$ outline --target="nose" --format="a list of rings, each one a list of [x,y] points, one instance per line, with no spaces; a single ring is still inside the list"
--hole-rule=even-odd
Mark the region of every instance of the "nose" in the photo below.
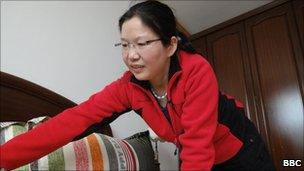
[[[132,47],[130,46],[128,50],[128,57],[131,61],[135,61],[139,59],[140,57],[140,56],[137,51],[135,47],[134,46]]]

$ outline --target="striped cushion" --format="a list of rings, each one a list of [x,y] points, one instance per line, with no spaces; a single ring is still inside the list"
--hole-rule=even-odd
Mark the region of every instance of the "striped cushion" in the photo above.
[[[149,137],[148,130],[147,132],[138,133],[124,140],[110,137],[106,135],[94,133],[84,138],[77,141],[71,142],[59,149],[29,164],[16,169],[17,170],[155,170],[154,159],[154,152]],[[16,122],[12,123],[1,123],[1,144],[18,135],[25,132],[35,126],[38,123],[25,123]]]

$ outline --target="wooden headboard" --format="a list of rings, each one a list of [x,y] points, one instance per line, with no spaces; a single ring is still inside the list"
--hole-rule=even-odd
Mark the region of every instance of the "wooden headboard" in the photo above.
[[[51,117],[61,112],[66,109],[77,105],[77,104],[66,98],[49,90],[31,82],[15,76],[9,74],[1,71],[0,80],[0,121],[26,121],[33,118],[40,116],[46,116],[46,115]],[[110,136],[112,136],[112,132],[110,127],[108,124],[101,127],[101,131],[100,132]]]

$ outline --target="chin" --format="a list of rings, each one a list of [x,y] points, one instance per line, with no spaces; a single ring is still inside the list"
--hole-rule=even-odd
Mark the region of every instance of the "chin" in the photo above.
[[[144,81],[150,80],[149,79],[145,74],[141,73],[139,74],[133,73],[133,74],[137,80]]]

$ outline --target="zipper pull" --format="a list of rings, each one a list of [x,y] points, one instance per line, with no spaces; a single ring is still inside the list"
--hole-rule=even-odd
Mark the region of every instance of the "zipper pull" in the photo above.
[[[178,155],[177,154],[177,149],[178,151],[177,146],[174,152],[174,156]]]

